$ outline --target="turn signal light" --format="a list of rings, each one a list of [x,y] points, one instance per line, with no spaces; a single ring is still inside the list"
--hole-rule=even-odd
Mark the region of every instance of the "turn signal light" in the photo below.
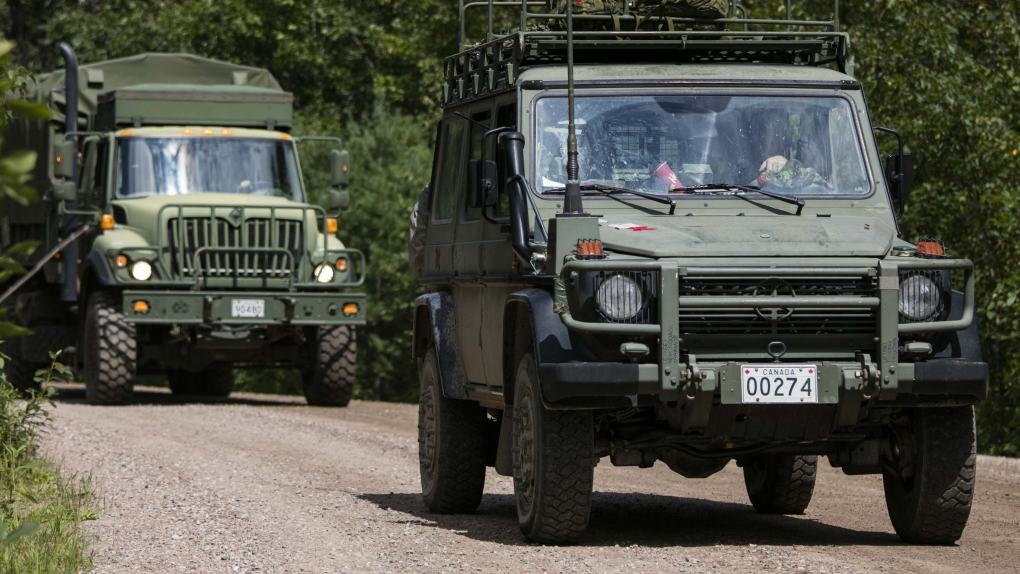
[[[601,241],[597,239],[582,239],[578,241],[576,253],[580,259],[600,259],[606,257]]]
[[[116,257],[116,266],[119,268],[123,268],[127,266],[128,262],[128,258],[124,255],[120,255]]]
[[[136,301],[133,305],[134,311],[140,313],[146,313],[150,310],[148,303],[144,301]]]
[[[113,230],[115,225],[114,217],[110,214],[104,214],[101,218],[100,226],[102,230]]]
[[[338,231],[338,224],[337,219],[333,218],[327,218],[326,223],[327,233],[332,234],[336,234]]]
[[[355,315],[358,313],[359,309],[358,305],[354,303],[348,303],[343,306],[343,311],[345,315]]]
[[[919,254],[935,256],[945,256],[945,249],[941,242],[933,240],[921,240],[917,246],[917,251]]]
[[[348,267],[348,263],[345,258],[341,258],[336,261],[335,266],[337,270],[342,272],[346,271]]]

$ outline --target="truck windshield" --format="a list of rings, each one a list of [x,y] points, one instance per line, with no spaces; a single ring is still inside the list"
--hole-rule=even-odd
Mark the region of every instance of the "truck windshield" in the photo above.
[[[711,184],[751,185],[785,194],[814,195],[864,195],[871,191],[849,103],[840,97],[708,96],[622,96],[577,97],[575,111],[581,181],[654,193],[668,193],[679,188]],[[566,180],[565,165],[568,116],[567,97],[544,97],[536,102],[536,184],[540,191],[562,188]]]
[[[263,196],[279,196],[302,202],[302,188],[293,142],[254,138],[182,138],[127,137],[117,139],[117,198],[136,198],[157,195],[178,195],[208,193],[232,193]]]

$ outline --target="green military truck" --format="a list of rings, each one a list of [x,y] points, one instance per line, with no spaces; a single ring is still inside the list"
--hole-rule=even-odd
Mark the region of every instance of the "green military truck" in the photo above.
[[[719,2],[583,2],[552,2],[476,2],[461,9],[486,8],[490,27],[484,39],[447,58],[433,172],[413,215],[409,244],[425,293],[416,302],[413,352],[420,368],[419,451],[424,502],[435,512],[472,512],[481,501],[487,465],[513,479],[520,529],[532,541],[559,543],[576,541],[588,527],[595,464],[604,457],[614,466],[652,467],[658,460],[685,478],[707,478],[734,461],[742,470],[751,504],[762,513],[801,513],[812,498],[819,455],[850,475],[882,474],[891,522],[903,541],[946,545],[959,539],[969,517],[975,480],[975,405],[986,396],[987,380],[975,319],[973,265],[936,239],[902,239],[897,221],[910,190],[913,162],[902,146],[883,159],[877,140],[895,149],[891,130],[872,125],[861,84],[853,78],[848,35],[840,30],[838,3],[826,21],[746,19],[736,2],[722,2],[722,14],[707,18],[676,13]],[[518,31],[494,33],[492,12],[509,7],[520,14]]]
[[[5,343],[8,379],[21,388],[32,388],[34,370],[49,363],[49,353],[73,348],[75,363],[82,367],[89,402],[96,404],[123,404],[131,399],[136,375],[165,373],[174,394],[228,396],[233,388],[235,367],[300,368],[309,405],[345,406],[353,392],[356,352],[355,326],[365,324],[365,295],[348,291],[362,284],[365,261],[361,252],[346,248],[337,238],[337,217],[308,202],[295,144],[310,139],[339,148],[331,152],[330,210],[347,209],[348,159],[337,138],[298,138],[291,135],[293,99],[268,71],[184,54],[146,54],[79,66],[71,48],[63,44],[67,69],[41,76],[30,97],[52,108],[53,120],[13,124],[6,144],[13,149],[34,149],[39,156],[33,180],[42,200],[27,207],[7,202],[0,218],[0,241],[4,247],[32,239],[41,245],[25,264],[33,269],[5,292],[8,316],[33,333]]]

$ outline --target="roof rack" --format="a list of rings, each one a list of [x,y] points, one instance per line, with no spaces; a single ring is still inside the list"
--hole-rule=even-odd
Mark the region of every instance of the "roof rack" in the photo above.
[[[575,22],[592,21],[605,23],[593,30],[574,30],[575,63],[686,62],[780,63],[819,66],[835,63],[840,71],[846,72],[850,42],[848,34],[840,31],[839,0],[833,0],[833,14],[830,20],[796,20],[791,18],[791,1],[786,2],[787,18],[782,20],[746,18],[746,9],[736,0],[730,0],[730,17],[721,19],[700,19],[630,14],[627,2],[621,15],[573,15]],[[445,59],[443,92],[440,103],[443,107],[514,89],[522,70],[535,66],[567,63],[567,32],[550,25],[565,18],[565,14],[549,14],[547,0],[477,1],[466,4],[459,0],[458,53]],[[472,45],[465,45],[465,18],[469,9],[487,9],[487,28],[485,40]],[[498,34],[494,32],[494,10],[498,9],[520,9],[519,29]],[[537,13],[528,10],[540,7]]]

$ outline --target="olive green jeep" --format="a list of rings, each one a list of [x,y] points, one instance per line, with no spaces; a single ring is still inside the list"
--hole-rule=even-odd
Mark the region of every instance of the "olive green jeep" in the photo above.
[[[819,455],[848,474],[882,474],[892,526],[906,542],[948,544],[959,539],[969,517],[975,478],[975,405],[986,396],[987,380],[974,313],[974,272],[970,260],[950,258],[941,241],[901,239],[897,222],[911,186],[912,162],[902,145],[883,161],[877,138],[884,129],[872,125],[861,84],[853,78],[846,37],[836,17],[822,21],[740,19],[735,1],[729,18],[708,21],[650,15],[636,31],[634,14],[530,13],[534,2],[520,3],[520,31],[497,35],[490,27],[484,40],[447,59],[433,172],[412,217],[411,254],[426,292],[416,303],[413,352],[420,368],[419,439],[422,488],[426,506],[438,513],[471,512],[481,503],[487,467],[513,478],[520,528],[528,540],[555,543],[575,542],[588,527],[594,468],[603,457],[616,466],[652,467],[658,460],[685,478],[707,478],[733,461],[742,468],[750,501],[761,513],[802,513],[811,501]],[[476,2],[469,7],[504,8],[506,3]]]

